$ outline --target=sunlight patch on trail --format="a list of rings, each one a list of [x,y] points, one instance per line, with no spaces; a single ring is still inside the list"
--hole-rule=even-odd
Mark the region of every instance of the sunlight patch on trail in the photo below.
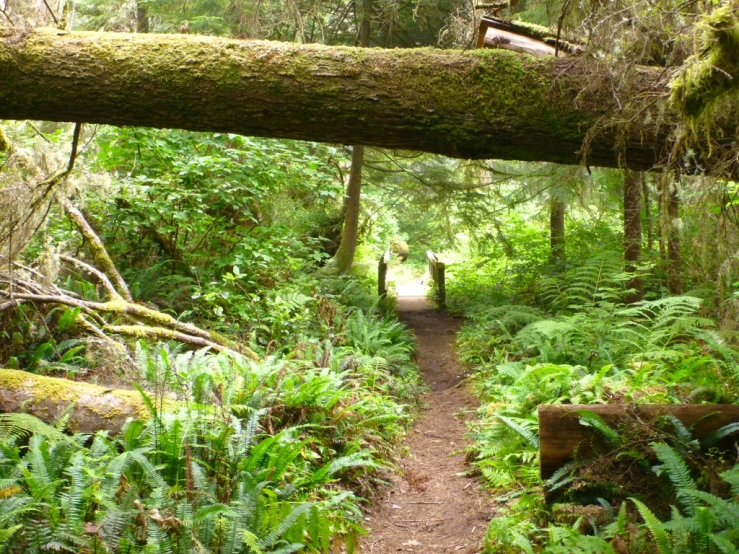
[[[409,282],[395,284],[396,293],[397,297],[426,297],[428,287],[425,280],[419,279]]]

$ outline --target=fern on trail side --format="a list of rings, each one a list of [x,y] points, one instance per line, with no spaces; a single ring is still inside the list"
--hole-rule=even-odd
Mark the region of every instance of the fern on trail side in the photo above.
[[[593,460],[577,458],[544,484],[538,474],[537,405],[548,404],[735,402],[733,392],[739,385],[739,350],[722,339],[713,321],[705,317],[701,299],[690,295],[662,297],[624,305],[628,275],[623,272],[621,256],[606,254],[591,257],[561,273],[545,275],[537,280],[534,294],[505,282],[532,305],[502,302],[500,296],[492,297],[490,304],[473,297],[454,300],[451,305],[465,305],[467,321],[458,336],[460,356],[473,370],[473,383],[482,403],[470,432],[475,444],[467,449],[483,481],[509,506],[504,517],[491,521],[484,550],[491,554],[515,552],[664,553],[685,554],[739,552],[739,513],[736,502],[739,483],[736,470],[724,471],[728,460],[711,448],[739,431],[733,423],[699,442],[678,419],[666,415],[654,421],[627,421],[611,426],[591,410],[579,410],[579,423],[592,428],[599,438]],[[548,506],[540,495],[543,489],[565,504]],[[453,270],[447,286],[452,296],[456,295]],[[676,503],[669,517],[669,502]],[[724,494],[730,486],[734,498]]]
[[[289,356],[275,355],[256,362],[231,352],[215,354],[207,349],[187,352],[170,344],[138,344],[133,361],[142,382],[138,389],[152,417],[147,421],[130,421],[116,438],[104,433],[69,436],[27,414],[0,414],[0,552],[39,553],[50,551],[184,554],[196,552],[285,554],[302,551],[320,552],[353,551],[362,529],[361,497],[370,491],[378,469],[388,467],[413,413],[412,406],[420,386],[413,355],[413,338],[398,322],[359,310],[348,310],[335,313],[336,339],[307,342]],[[172,413],[163,409],[169,397],[178,399],[181,409]]]

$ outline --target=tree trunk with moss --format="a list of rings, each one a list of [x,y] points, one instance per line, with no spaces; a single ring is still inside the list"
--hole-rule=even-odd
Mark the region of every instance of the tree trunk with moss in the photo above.
[[[0,413],[26,412],[48,423],[52,423],[69,405],[74,404],[66,428],[71,432],[93,433],[102,430],[107,430],[114,434],[119,432],[128,418],[139,419],[147,419],[151,416],[140,393],[132,390],[115,390],[92,384],[32,374],[24,371],[0,368]]]
[[[73,32],[54,30],[0,30],[0,119],[34,119],[162,127],[419,150],[452,156],[580,163],[584,136],[603,115],[617,108],[611,94],[595,95],[583,92],[577,64],[570,60],[533,57],[504,50],[452,51],[429,49],[370,49],[233,40],[204,36]],[[668,110],[660,120],[662,126],[636,130],[624,136],[623,129],[605,128],[596,138],[588,152],[588,164],[649,169],[663,154],[673,119]],[[638,76],[639,87],[654,94],[667,93],[657,70],[645,69]]]

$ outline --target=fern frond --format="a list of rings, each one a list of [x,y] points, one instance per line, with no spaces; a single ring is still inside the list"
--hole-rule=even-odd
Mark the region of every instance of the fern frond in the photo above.
[[[669,535],[665,529],[663,524],[653,513],[650,509],[639,500],[634,498],[629,498],[635,505],[646,525],[653,537],[658,548],[659,554],[675,554],[673,550]]]
[[[539,448],[539,436],[531,430],[525,427],[521,423],[515,422],[512,418],[501,415],[494,416],[507,425],[511,429],[515,431],[519,435],[531,446],[535,449]]]
[[[0,413],[0,438],[15,437],[26,437],[32,435],[39,435],[55,441],[66,442],[72,440],[58,429],[47,424],[34,416],[24,413]]]
[[[697,504],[695,496],[682,494],[683,491],[694,490],[698,489],[691,475],[689,468],[679,453],[665,443],[652,443],[651,446],[662,463],[664,469],[673,485],[677,490],[678,497],[684,500],[683,504],[686,510],[689,515],[694,515]]]
[[[573,412],[579,415],[579,423],[584,426],[593,428],[611,443],[615,445],[620,442],[621,438],[617,432],[609,426],[601,416],[589,410],[577,410]]]

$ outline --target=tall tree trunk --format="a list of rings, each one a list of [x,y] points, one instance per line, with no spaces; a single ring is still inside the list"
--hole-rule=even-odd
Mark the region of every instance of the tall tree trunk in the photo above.
[[[578,163],[585,135],[604,115],[617,108],[612,96],[582,90],[579,66],[570,59],[533,57],[503,50],[465,52],[422,49],[364,49],[236,40],[202,36],[110,33],[84,33],[49,30],[19,31],[0,27],[0,119],[54,120],[174,128],[418,150],[468,158],[489,158]],[[670,148],[668,138],[678,117],[668,109],[659,127],[642,128],[625,137],[620,129],[605,127],[588,150],[587,162],[594,166],[618,166],[622,159],[633,169],[650,169]],[[638,85],[654,95],[667,90],[659,83],[660,71],[639,68]]]
[[[360,145],[353,145],[352,154],[351,170],[345,198],[344,211],[344,223],[341,241],[334,258],[336,271],[341,274],[345,273],[352,267],[358,239],[358,229],[361,201],[362,172],[365,148]],[[369,46],[370,30],[371,0],[362,0],[362,16],[359,33],[359,47],[365,47]]]
[[[651,198],[649,188],[648,180],[646,175],[644,175],[641,180],[642,184],[642,192],[645,216],[645,220],[647,236],[647,253],[652,253],[654,242],[654,225],[652,213]]]
[[[629,272],[636,272],[641,256],[641,240],[642,236],[641,221],[641,204],[643,173],[629,170],[624,170],[624,248],[625,270]],[[627,295],[625,301],[629,304],[639,301],[643,298],[643,287],[642,280],[634,275],[627,284],[627,288],[634,290]]]
[[[550,262],[559,270],[564,270],[566,264],[565,231],[565,218],[566,204],[562,200],[558,199],[553,196],[550,201]]]
[[[333,265],[336,273],[344,273],[350,269],[353,262],[357,244],[362,172],[362,167],[364,155],[364,146],[354,146],[352,150],[352,166],[344,202],[344,223],[341,242],[335,255]]]
[[[679,194],[678,187],[679,181],[676,179],[671,179],[667,184],[667,196],[666,200],[667,216],[667,265],[668,287],[672,294],[682,294],[681,266],[680,238],[679,219]]]
[[[661,175],[657,191],[657,223],[656,227],[659,249],[659,255],[660,267],[665,268],[667,258],[665,237],[666,235],[666,222],[667,218],[666,211],[666,198],[664,182],[664,176]]]

